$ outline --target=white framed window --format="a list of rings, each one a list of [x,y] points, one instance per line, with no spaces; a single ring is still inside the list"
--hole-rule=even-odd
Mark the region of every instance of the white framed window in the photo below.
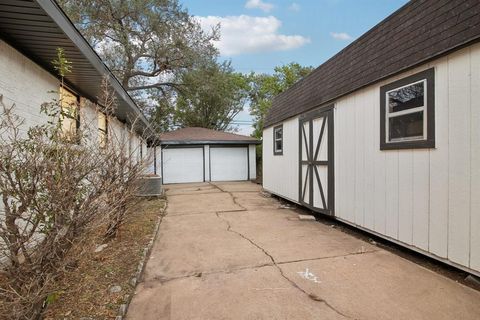
[[[387,143],[405,141],[425,140],[426,136],[427,117],[426,116],[426,80],[422,80],[417,82],[409,84],[405,86],[388,91],[385,96],[386,102],[386,135],[388,136]]]
[[[283,155],[283,125],[279,125],[279,126],[274,127],[273,132],[273,151],[274,155]]]
[[[435,146],[434,137],[434,96],[433,92],[434,88],[434,74],[433,68],[425,71],[389,84],[381,88],[381,145],[381,149],[424,148],[431,148]]]

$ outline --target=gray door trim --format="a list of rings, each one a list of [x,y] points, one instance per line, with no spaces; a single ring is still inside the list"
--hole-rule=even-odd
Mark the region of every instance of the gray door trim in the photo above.
[[[304,114],[299,117],[299,180],[299,203],[315,212],[334,216],[334,137],[334,121],[333,104]],[[320,144],[324,134],[325,134],[325,124],[328,124],[328,138],[327,142],[328,146],[328,157],[327,161],[321,160],[316,160],[319,154]],[[328,182],[326,187],[328,188],[328,196],[326,199],[322,183],[321,184],[317,165],[323,165],[328,167]],[[324,117],[317,145],[313,146],[314,137],[313,134],[313,120],[320,117]],[[313,202],[313,190],[314,183],[318,185],[321,199],[324,209],[314,207]],[[307,160],[302,160],[303,143],[305,142]],[[302,165],[307,165],[305,181],[302,181],[303,176]],[[307,182],[309,190],[309,199],[305,202],[305,197]],[[309,129],[308,138],[304,128],[304,123],[308,123]]]

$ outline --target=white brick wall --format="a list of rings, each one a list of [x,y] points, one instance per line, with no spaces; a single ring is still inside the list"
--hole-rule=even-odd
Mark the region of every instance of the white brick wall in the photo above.
[[[0,39],[0,95],[3,96],[3,101],[6,106],[15,105],[14,113],[24,119],[25,131],[29,127],[46,123],[48,118],[45,114],[41,113],[41,105],[46,102],[50,102],[54,99],[56,99],[60,84],[58,79],[12,47]],[[80,121],[83,131],[86,125],[90,126],[91,142],[97,144],[98,142],[97,112],[96,106],[85,98],[81,98]],[[130,137],[123,123],[115,119],[109,119],[111,126],[118,137]],[[139,146],[140,140],[136,135],[132,135],[132,146],[135,151],[134,157],[136,161],[140,159],[140,155]],[[3,206],[0,202],[0,215],[3,211]],[[144,150],[146,153],[146,146]]]
[[[25,119],[25,123],[26,127],[44,123],[48,117],[40,113],[40,107],[42,103],[51,101],[57,95],[50,91],[58,91],[59,81],[50,74],[0,39],[0,95],[3,95],[3,101],[8,106],[15,104],[15,113]]]
[[[3,95],[3,102],[8,106],[15,104],[15,113],[25,120],[25,128],[45,123],[48,117],[39,111],[42,103],[49,102],[57,98],[57,92],[60,84],[58,79],[0,39],[0,95]],[[98,130],[92,130],[96,128],[98,115],[95,105],[86,99],[81,97],[81,126],[85,131],[87,125],[91,127],[91,138],[92,142],[97,143],[98,139]],[[110,123],[109,127],[114,131],[117,139],[122,139],[126,138],[126,132],[124,124],[116,119],[109,119]],[[136,151],[135,158],[140,159],[139,148],[139,138],[134,136],[132,145]],[[143,150],[146,151],[145,145]]]

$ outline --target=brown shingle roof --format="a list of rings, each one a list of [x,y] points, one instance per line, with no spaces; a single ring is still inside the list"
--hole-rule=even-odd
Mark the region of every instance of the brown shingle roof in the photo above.
[[[480,0],[412,0],[319,67],[308,76],[274,99],[272,107],[265,120],[265,127],[271,126],[284,120],[324,104],[329,103],[340,97],[393,75],[414,67],[480,39]]]
[[[164,133],[160,135],[160,140],[161,144],[200,144],[204,143],[223,144],[255,144],[260,142],[252,137],[236,134],[198,127],[186,127],[188,128],[183,128],[173,131]]]

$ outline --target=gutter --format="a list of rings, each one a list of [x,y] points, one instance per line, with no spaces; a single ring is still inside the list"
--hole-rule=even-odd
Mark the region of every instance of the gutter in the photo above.
[[[140,119],[147,130],[153,135],[155,132],[144,115],[124,88],[98,55],[76,28],[72,22],[54,0],[35,0],[38,4],[52,19],[61,29],[65,34],[101,75],[108,75],[110,80],[110,84],[120,98],[126,102],[133,114],[134,118]]]

